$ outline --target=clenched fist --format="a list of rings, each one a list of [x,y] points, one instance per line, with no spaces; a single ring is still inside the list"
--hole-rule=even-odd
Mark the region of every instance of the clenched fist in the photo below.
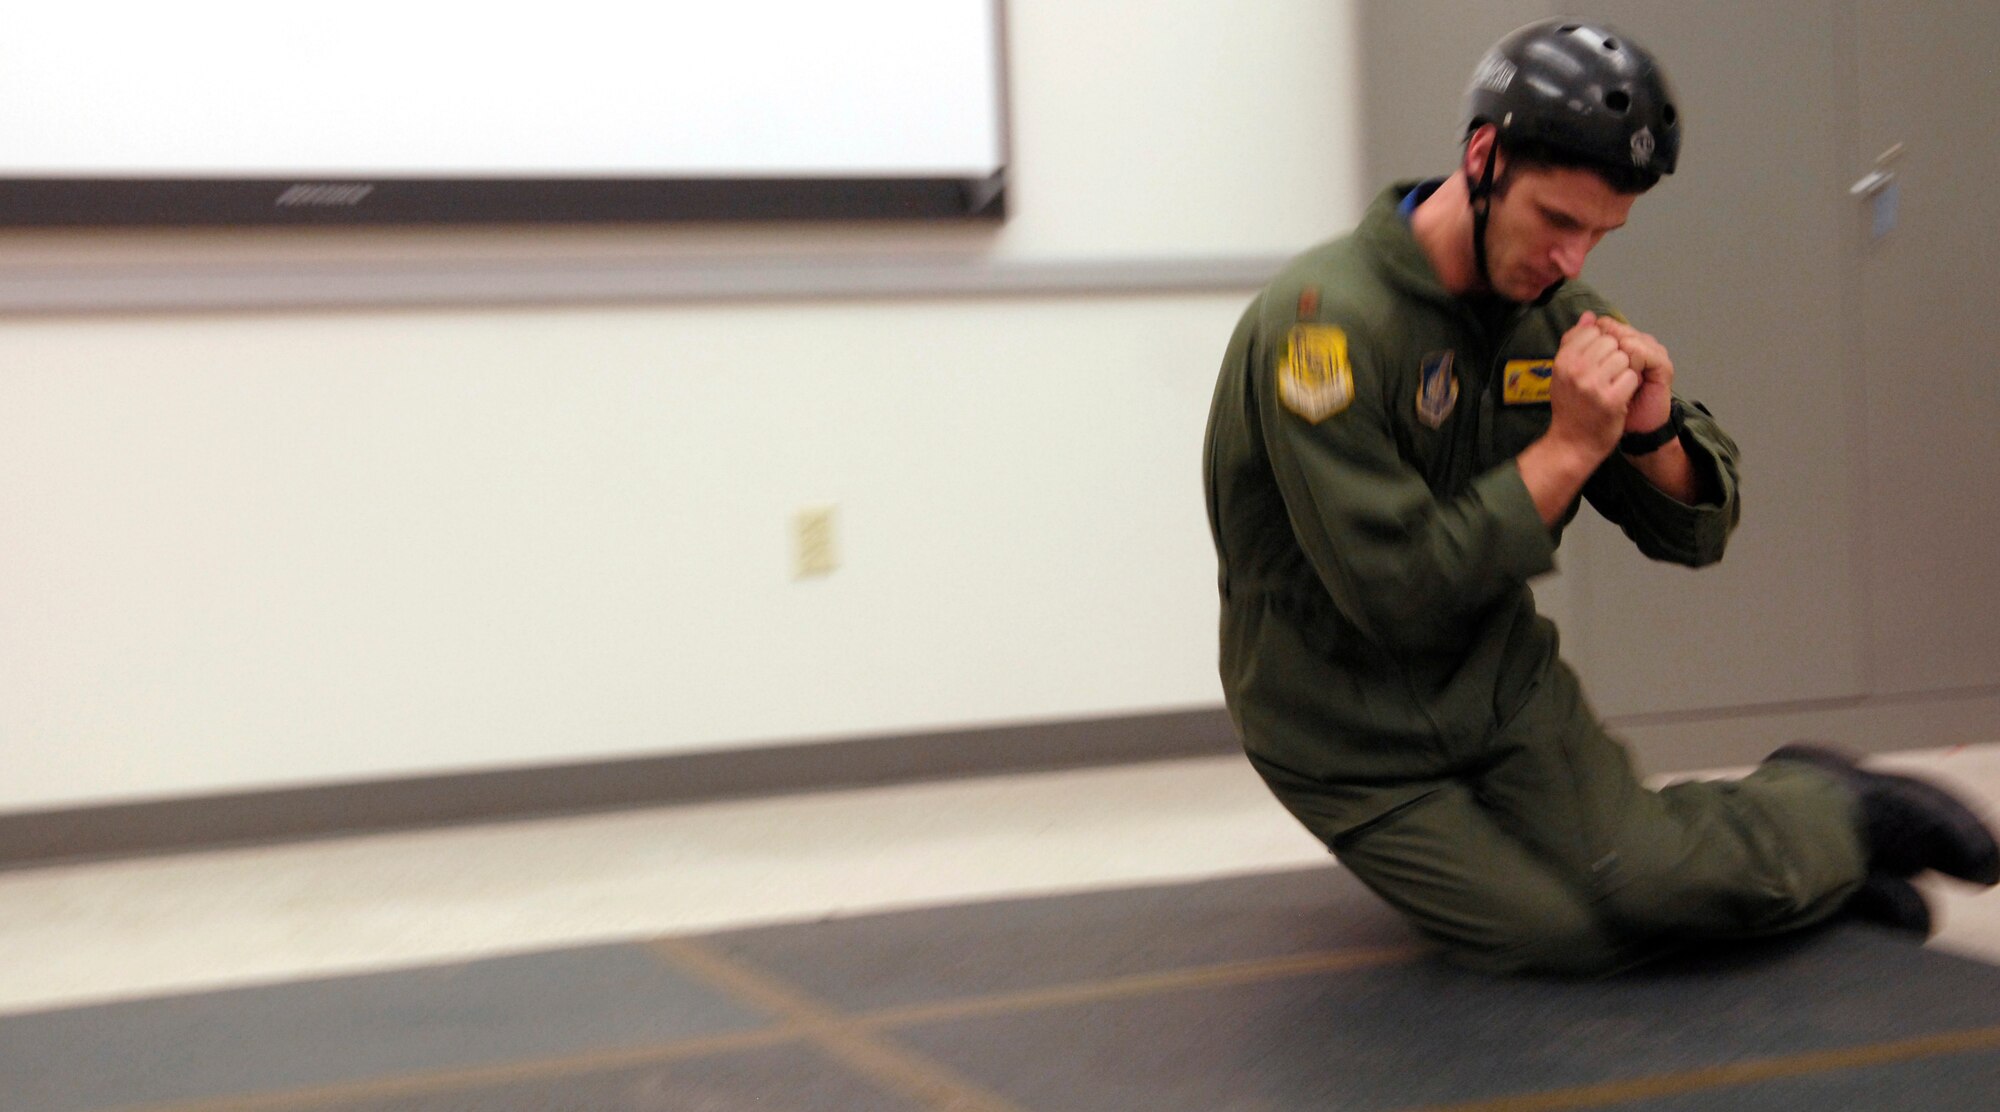
[[[1671,366],[1657,342],[1614,320],[1586,311],[1561,340],[1555,359],[1551,387],[1551,420],[1549,436],[1585,451],[1597,461],[1609,456],[1633,418],[1634,399],[1647,383],[1644,368],[1650,368],[1656,352],[1670,382]],[[1664,404],[1658,421],[1643,428],[1653,428],[1667,419]],[[1645,364],[1633,357],[1636,350]]]
[[[1669,420],[1672,399],[1673,365],[1665,347],[1654,337],[1613,318],[1598,318],[1594,321],[1600,331],[1616,340],[1621,351],[1625,353],[1633,370],[1641,376],[1641,384],[1627,406],[1624,431],[1642,433],[1658,429]]]

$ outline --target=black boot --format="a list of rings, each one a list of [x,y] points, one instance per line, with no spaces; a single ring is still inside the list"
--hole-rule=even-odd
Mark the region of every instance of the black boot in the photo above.
[[[1932,934],[1934,925],[1930,907],[1919,889],[1908,880],[1880,873],[1871,873],[1844,906],[1844,913],[1853,918],[1926,939]]]
[[[1865,825],[1864,834],[1870,853],[1870,871],[1894,878],[1907,878],[1929,869],[1988,887],[2000,882],[2000,846],[1976,813],[1942,788],[1914,777],[1869,771],[1858,766],[1856,758],[1833,747],[1792,743],[1772,753],[1767,761],[1789,760],[1812,764],[1836,775],[1853,790],[1861,804]]]

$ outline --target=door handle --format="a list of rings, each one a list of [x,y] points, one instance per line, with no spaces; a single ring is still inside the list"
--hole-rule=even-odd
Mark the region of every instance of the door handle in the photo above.
[[[1875,168],[1850,186],[1850,195],[1860,199],[1866,199],[1871,209],[1870,219],[1872,239],[1880,241],[1894,230],[1899,219],[1900,189],[1897,174],[1892,166],[1903,154],[1903,144],[1897,142],[1877,157]]]
[[[1890,167],[1903,155],[1904,147],[1901,142],[1894,144],[1877,157],[1874,169],[1855,182],[1850,188],[1850,195],[1857,197],[1873,197],[1895,182],[1896,174]]]
[[[1850,194],[1857,197],[1871,197],[1881,192],[1895,181],[1896,176],[1893,171],[1877,170],[1869,173],[1854,183],[1850,188]]]

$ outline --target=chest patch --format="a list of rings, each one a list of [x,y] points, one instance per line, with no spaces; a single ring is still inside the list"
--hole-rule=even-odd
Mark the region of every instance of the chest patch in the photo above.
[[[1285,407],[1309,422],[1316,424],[1346,409],[1354,399],[1354,382],[1345,332],[1337,326],[1300,323],[1289,331],[1284,361],[1278,372],[1278,393]]]
[[[1504,389],[1503,401],[1506,405],[1546,404],[1550,403],[1553,368],[1553,359],[1521,359],[1507,361],[1503,375]]]
[[[1448,350],[1428,354],[1422,359],[1420,380],[1416,403],[1419,420],[1426,426],[1433,429],[1439,428],[1451,415],[1459,395],[1459,384],[1453,371],[1454,353]]]

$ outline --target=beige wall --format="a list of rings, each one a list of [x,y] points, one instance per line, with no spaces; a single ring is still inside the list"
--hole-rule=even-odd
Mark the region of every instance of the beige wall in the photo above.
[[[1009,5],[1015,185],[1005,226],[10,234],[1,270],[0,401],[0,811],[1215,705],[1214,598],[1196,461],[1215,360],[1261,265],[1348,226],[1383,173],[1443,163],[1456,74],[1492,33],[1546,6],[1509,0],[1466,10],[1428,1],[1015,0]],[[1537,593],[1599,706],[1656,769],[1737,762],[1799,734],[1879,748],[1992,739],[2000,698],[1991,645],[1993,502],[1980,494],[1997,415],[1974,358],[1862,361],[1855,307],[1922,297],[1932,278],[1845,277],[1850,250],[1881,264],[1938,252],[1863,246],[1846,186],[1879,142],[1853,153],[1761,53],[1753,67],[1713,44],[1724,21],[1776,21],[1808,76],[1841,21],[1711,3],[1693,24],[1659,4],[1615,1],[1615,14],[1675,52],[1704,125],[1685,169],[1593,263],[1592,277],[1671,340],[1692,393],[1713,402],[1744,445],[1752,486],[1731,560],[1700,576],[1647,567],[1606,527],[1584,520]],[[796,509],[837,505],[843,566],[823,581],[791,579],[787,528]],[[1921,189],[1926,165],[1912,145],[1908,229],[1992,259],[1991,232],[1926,222]],[[984,294],[857,296],[883,267]],[[806,297],[639,297],[744,276]],[[1904,497],[1905,474],[1942,470],[1932,502]],[[1800,392],[1799,366],[1846,389]]]
[[[1214,363],[1248,288],[1193,292],[579,304],[134,312],[103,305],[0,317],[0,811],[1214,704],[1214,600],[1196,460]],[[43,233],[16,237],[7,264],[16,281],[142,272],[151,298],[222,275],[295,281],[319,267],[447,263],[528,272],[601,263],[678,268],[806,261],[838,295],[844,267],[899,260],[970,270],[1102,262],[1139,278],[1170,261],[1279,256],[1351,223],[1364,190],[1353,169],[1352,40],[1346,4],[1277,0],[1242,8],[1193,0],[1015,0],[1010,9],[1015,214],[1003,228],[263,233]],[[838,506],[843,566],[823,581],[790,578],[788,521],[811,502]]]

